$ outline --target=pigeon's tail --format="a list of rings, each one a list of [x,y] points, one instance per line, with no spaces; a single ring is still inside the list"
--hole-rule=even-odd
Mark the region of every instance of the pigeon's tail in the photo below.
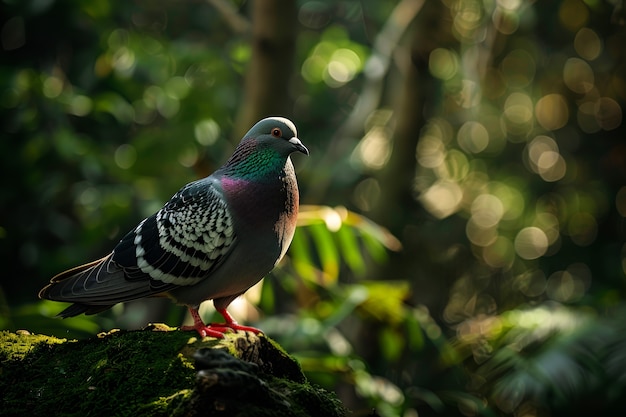
[[[71,317],[81,314],[95,314],[105,310],[117,303],[154,295],[157,291],[150,287],[149,279],[129,281],[126,277],[126,273],[124,269],[112,260],[112,253],[103,258],[61,273],[52,278],[51,282],[39,292],[39,298],[74,303],[59,314],[60,317]]]
[[[114,305],[91,305],[79,303],[74,303],[59,313],[58,312],[57,317],[65,318],[72,317],[82,314],[90,315],[99,313],[112,307]]]

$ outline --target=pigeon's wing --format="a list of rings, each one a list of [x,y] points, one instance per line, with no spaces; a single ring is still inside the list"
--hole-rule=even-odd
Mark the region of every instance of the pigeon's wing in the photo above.
[[[137,227],[120,241],[113,253],[113,261],[125,267],[128,281],[132,281],[149,279],[153,287],[184,286],[192,285],[207,277],[232,250],[236,243],[233,221],[226,202],[219,191],[214,181],[210,177],[189,184],[180,191],[157,213],[141,222]]]
[[[120,302],[156,295],[180,286],[192,285],[208,277],[233,249],[237,241],[234,231],[232,217],[215,181],[209,177],[189,184],[173,196],[161,210],[144,220],[121,240],[112,253],[104,258],[64,272],[54,277],[49,285],[40,292],[40,298],[77,303],[60,314],[63,316],[73,316],[81,313],[94,314]]]

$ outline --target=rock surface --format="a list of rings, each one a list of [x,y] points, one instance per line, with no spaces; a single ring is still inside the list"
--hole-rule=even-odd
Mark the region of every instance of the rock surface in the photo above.
[[[297,362],[269,338],[248,333],[227,334],[222,340],[207,338],[200,340],[191,332],[184,332],[162,325],[151,325],[140,331],[111,331],[90,339],[74,341],[20,331],[13,333],[0,331],[0,408],[2,416],[103,416],[346,416],[346,411],[334,394],[308,383]]]

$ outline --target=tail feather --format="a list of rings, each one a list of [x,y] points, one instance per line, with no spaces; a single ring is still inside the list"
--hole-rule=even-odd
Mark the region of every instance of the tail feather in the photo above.
[[[112,260],[112,253],[103,258],[71,269],[61,273],[52,278],[50,283],[39,292],[39,298],[57,301],[75,303],[58,314],[62,317],[70,317],[82,314],[95,314],[109,308],[118,303],[156,295],[170,289],[169,287],[153,288],[150,281],[150,277],[146,275],[145,279],[129,281],[126,277],[127,273],[124,268]]]
[[[71,305],[59,313],[58,312],[57,317],[66,318],[73,317],[82,314],[90,315],[99,313],[108,309],[114,305],[103,305],[105,306],[98,305],[98,306],[76,303]]]

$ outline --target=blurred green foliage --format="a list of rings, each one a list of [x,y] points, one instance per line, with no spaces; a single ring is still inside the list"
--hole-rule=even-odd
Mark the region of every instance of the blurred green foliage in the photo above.
[[[626,214],[626,125],[623,120],[626,97],[626,10],[621,1],[558,0],[526,1],[435,0],[333,1],[297,1],[297,36],[294,69],[289,86],[291,113],[312,156],[296,160],[303,203],[299,226],[287,259],[236,307],[239,319],[255,322],[299,359],[311,380],[337,391],[348,407],[365,414],[373,407],[381,416],[452,415],[597,415],[624,412],[626,357],[623,336],[626,253],[624,221]],[[232,151],[236,117],[246,103],[243,79],[254,53],[249,24],[256,24],[249,1],[172,2],[76,0],[6,1],[0,7],[0,154],[3,182],[0,198],[0,326],[62,336],[87,337],[104,328],[141,326],[150,319],[176,324],[184,319],[184,309],[153,301],[131,303],[95,317],[53,319],[61,304],[36,301],[37,291],[57,272],[106,254],[126,231],[159,208],[181,185],[214,171]]]

